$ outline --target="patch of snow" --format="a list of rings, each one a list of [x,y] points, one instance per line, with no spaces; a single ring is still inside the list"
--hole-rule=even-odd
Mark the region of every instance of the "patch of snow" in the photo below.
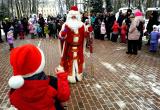
[[[125,85],[130,88],[134,88],[134,86],[128,82],[125,82]]]
[[[152,74],[148,74],[150,75],[147,75],[147,79],[149,79],[151,81],[156,82],[156,76]]]
[[[136,69],[137,66],[135,65],[130,65],[131,70],[132,69]]]
[[[91,84],[87,84],[86,87],[89,87],[90,85]]]
[[[124,101],[118,101],[116,102],[121,109],[124,109],[126,107],[126,103],[125,105]]]
[[[156,86],[158,85],[154,86],[151,87],[151,88],[153,92],[160,96],[160,85]]]
[[[90,57],[90,53],[88,52],[84,52],[84,54],[88,57]]]
[[[142,78],[138,76],[133,73],[130,73],[129,78],[129,79],[139,81],[139,82],[142,81]]]
[[[101,85],[97,84],[95,84],[95,87],[99,89],[103,88],[102,87]]]
[[[160,83],[158,83],[146,82],[148,83],[150,87],[153,92],[160,96]]]
[[[147,98],[148,103],[152,105],[153,103],[154,105],[153,99],[151,99]]]
[[[152,110],[151,106],[149,105],[152,105],[148,102],[149,101],[144,98],[144,97],[140,97],[137,101],[141,104],[138,106],[140,110]]]
[[[105,66],[109,71],[113,72],[117,72],[117,70],[110,64],[105,62],[101,62],[101,64]]]
[[[126,47],[117,47],[116,50],[122,50],[126,49]]]
[[[120,67],[121,69],[125,69],[127,67],[125,65],[118,63],[116,63],[116,66]]]

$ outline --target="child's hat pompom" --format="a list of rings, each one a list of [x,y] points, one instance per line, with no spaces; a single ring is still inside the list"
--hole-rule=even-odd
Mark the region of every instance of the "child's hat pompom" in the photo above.
[[[9,79],[8,83],[11,88],[16,89],[17,89],[23,86],[24,82],[24,80],[22,76],[18,75],[19,76],[13,76]]]

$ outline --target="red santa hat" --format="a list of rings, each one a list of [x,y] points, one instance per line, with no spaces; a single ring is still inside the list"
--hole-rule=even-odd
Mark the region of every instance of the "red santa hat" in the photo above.
[[[78,11],[78,7],[76,6],[71,6],[70,10],[74,11]]]
[[[45,64],[45,58],[43,53],[41,49],[31,44],[27,44],[25,45],[24,45],[20,47],[18,47],[12,50],[10,56],[10,63],[13,69],[13,76],[10,78],[8,83],[11,88],[17,89],[23,86],[24,82],[24,78],[30,77],[36,74],[38,74],[43,71]]]
[[[78,7],[76,6],[71,6],[69,13],[67,15],[67,20],[73,19],[71,18],[74,16],[79,20],[81,20],[81,16],[79,10],[78,12]]]

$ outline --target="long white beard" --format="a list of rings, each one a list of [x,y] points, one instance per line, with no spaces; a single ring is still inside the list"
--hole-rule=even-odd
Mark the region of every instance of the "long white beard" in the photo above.
[[[68,20],[67,23],[68,25],[71,29],[76,31],[77,30],[82,26],[82,23],[80,21],[71,19],[72,20]]]

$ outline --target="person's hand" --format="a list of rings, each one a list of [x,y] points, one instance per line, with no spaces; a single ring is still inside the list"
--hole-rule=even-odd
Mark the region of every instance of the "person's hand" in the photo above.
[[[64,66],[63,68],[60,64],[59,66],[55,68],[55,73],[57,74],[65,72],[64,71]]]

